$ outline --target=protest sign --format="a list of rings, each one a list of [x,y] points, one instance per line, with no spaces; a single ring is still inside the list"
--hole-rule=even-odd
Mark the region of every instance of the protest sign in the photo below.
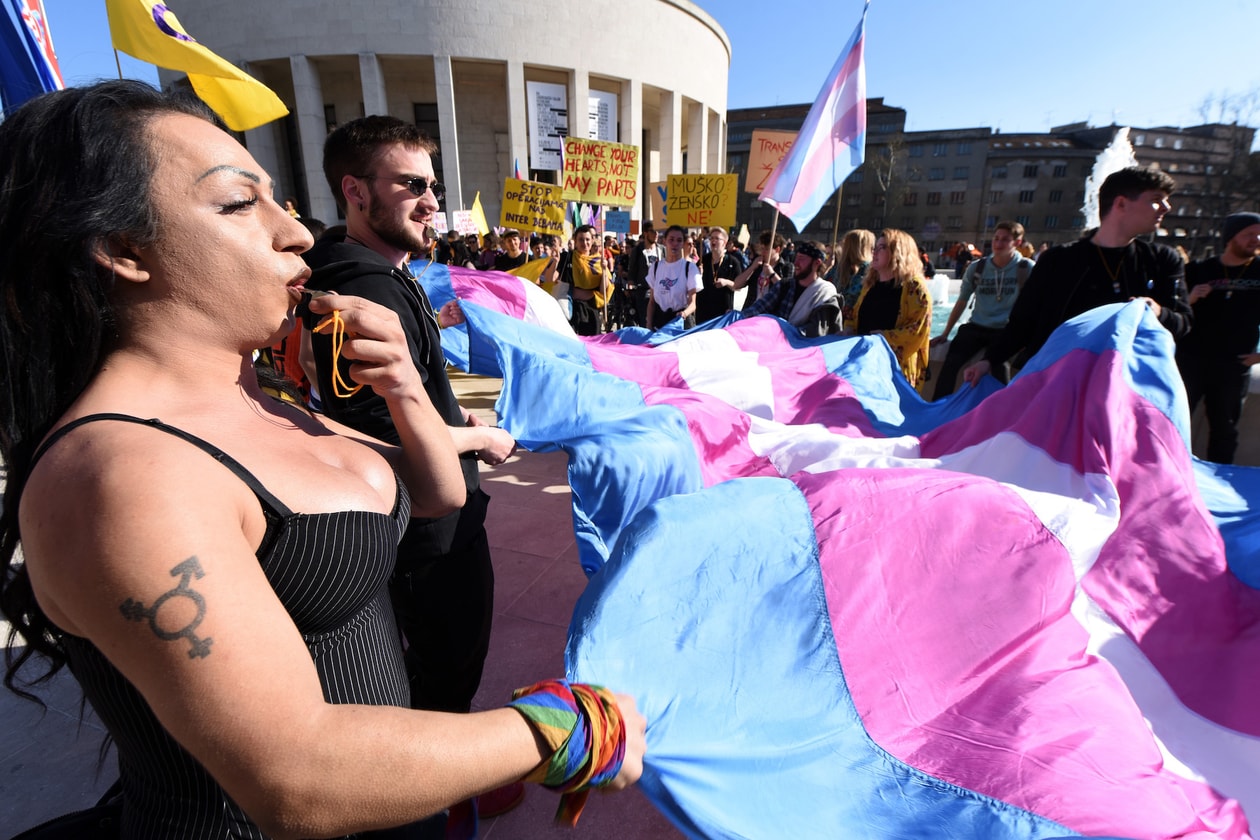
[[[605,231],[609,233],[626,234],[630,233],[630,215],[629,211],[608,210],[605,215]]]
[[[749,164],[744,187],[745,192],[760,193],[764,188],[770,174],[791,149],[796,137],[796,132],[777,131],[757,129],[752,132],[749,159]]]
[[[559,186],[508,178],[505,182],[502,206],[502,221],[504,226],[525,231],[535,231],[541,233],[564,234],[565,203]]]
[[[564,147],[564,185],[563,197],[568,200],[608,206],[634,206],[638,200],[639,166],[639,148],[635,146],[594,140],[566,137]]]
[[[561,151],[563,139],[568,134],[567,91],[566,85],[530,81],[526,83],[527,93],[528,134],[530,143],[529,160],[531,168],[541,170],[559,170],[561,166]]]
[[[433,228],[438,234],[443,235],[449,230],[448,217],[446,211],[439,211],[433,215]]]
[[[666,182],[653,182],[648,185],[651,213],[650,218],[655,224],[659,225],[667,223],[667,187]]]
[[[689,227],[707,227],[713,225],[728,227],[735,225],[738,190],[738,176],[734,174],[692,174],[688,175],[670,175],[668,179],[668,211],[670,223]]]
[[[469,210],[459,210],[457,211],[451,211],[452,223],[452,227],[463,236],[472,233],[480,233],[476,220],[475,222],[473,211]]]

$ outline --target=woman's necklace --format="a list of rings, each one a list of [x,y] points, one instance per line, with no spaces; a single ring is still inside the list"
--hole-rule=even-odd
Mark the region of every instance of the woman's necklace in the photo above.
[[[1124,258],[1123,253],[1115,270],[1113,271],[1107,260],[1106,256],[1101,246],[1095,244],[1097,251],[1106,271],[1112,282],[1113,293],[1119,296],[1122,291],[1122,282],[1124,267]]]

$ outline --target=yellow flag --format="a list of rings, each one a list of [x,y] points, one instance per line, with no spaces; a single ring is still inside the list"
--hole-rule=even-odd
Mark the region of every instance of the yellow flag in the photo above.
[[[475,195],[474,201],[470,210],[471,218],[477,227],[479,233],[482,237],[490,232],[490,228],[487,222],[480,200],[479,190]]]
[[[511,269],[507,272],[537,284],[541,284],[541,277],[549,262],[549,259],[532,259],[517,268]]]
[[[196,94],[225,121],[232,130],[241,131],[252,129],[286,115],[289,111],[277,95],[260,82],[198,43],[186,33],[172,11],[163,3],[152,0],[106,0],[113,47],[141,60],[169,69],[185,72]]]

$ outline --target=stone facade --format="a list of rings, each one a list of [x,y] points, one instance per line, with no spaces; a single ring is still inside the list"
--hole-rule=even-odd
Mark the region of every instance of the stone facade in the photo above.
[[[385,113],[427,128],[440,145],[439,177],[448,188],[444,210],[468,209],[477,191],[491,225],[499,218],[503,182],[518,161],[525,171],[529,160],[525,83],[546,82],[566,85],[570,115],[592,90],[618,94],[617,141],[641,147],[641,206],[630,209],[634,219],[647,217],[646,184],[672,174],[722,172],[725,159],[725,118],[731,47],[725,32],[705,11],[687,0],[646,0],[630,4],[599,0],[367,0],[358,4],[325,0],[203,0],[180,10],[181,22],[203,44],[262,80],[290,107],[291,116],[246,133],[245,144],[277,182],[277,193],[296,197],[301,211],[333,224],[339,216],[321,171],[322,141],[331,127],[366,114]],[[554,182],[556,173],[533,170],[527,177]],[[180,75],[161,71],[164,85]]]

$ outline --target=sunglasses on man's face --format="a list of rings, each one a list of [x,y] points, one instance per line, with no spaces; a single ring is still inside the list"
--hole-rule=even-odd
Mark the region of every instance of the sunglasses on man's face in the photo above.
[[[396,178],[392,179],[386,178],[380,178],[406,187],[413,195],[422,196],[429,190],[433,191],[434,198],[440,202],[444,199],[445,188],[442,183],[435,181],[430,181],[422,177],[417,177],[408,179]],[[369,174],[356,176],[365,179],[378,179],[376,175]]]

